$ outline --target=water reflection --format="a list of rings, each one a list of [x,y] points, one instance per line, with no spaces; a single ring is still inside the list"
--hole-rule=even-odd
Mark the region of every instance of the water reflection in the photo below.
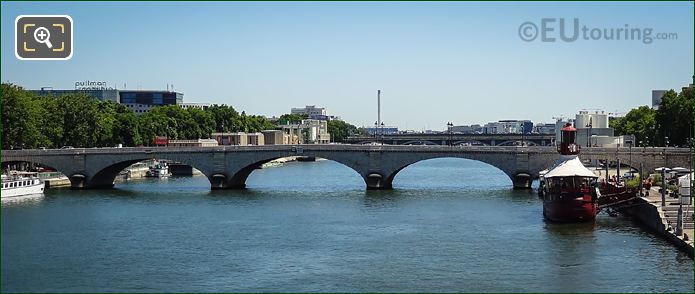
[[[1,204],[3,208],[13,207],[30,206],[36,205],[42,202],[45,198],[44,194],[34,194],[14,197],[8,198],[2,198]]]

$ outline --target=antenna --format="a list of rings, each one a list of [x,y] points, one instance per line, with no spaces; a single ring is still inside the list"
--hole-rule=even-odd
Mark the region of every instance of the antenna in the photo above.
[[[377,102],[378,112],[377,127],[377,129],[380,124],[381,126],[380,110],[381,112],[380,105],[380,98],[381,90],[377,90]]]

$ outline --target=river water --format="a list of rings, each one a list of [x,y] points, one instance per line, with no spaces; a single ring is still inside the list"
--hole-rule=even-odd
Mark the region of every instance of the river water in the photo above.
[[[362,179],[352,170],[336,162],[290,163],[285,166],[254,171],[247,182],[248,189],[239,191],[210,191],[206,177],[174,177],[164,180],[137,180],[117,184],[114,190],[48,190],[42,198],[2,203],[2,292],[71,291],[228,291],[379,291],[574,292],[693,292],[693,261],[668,243],[647,232],[628,219],[600,214],[594,223],[576,224],[551,224],[543,221],[541,203],[534,191],[513,191],[508,177],[495,168],[483,163],[461,159],[434,159],[412,165],[398,174],[392,191],[366,191]]]

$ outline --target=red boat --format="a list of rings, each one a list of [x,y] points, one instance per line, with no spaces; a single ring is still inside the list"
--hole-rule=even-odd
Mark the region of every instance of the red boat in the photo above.
[[[581,148],[575,143],[576,135],[576,130],[569,122],[561,129],[562,139],[558,149],[560,157],[548,171],[542,174],[541,181],[543,204],[543,215],[548,220],[556,222],[574,222],[593,221],[598,211],[596,181],[598,177],[590,170],[584,166],[578,156]]]

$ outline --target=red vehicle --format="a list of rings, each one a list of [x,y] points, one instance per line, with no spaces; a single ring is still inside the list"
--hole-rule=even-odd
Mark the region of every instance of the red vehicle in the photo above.
[[[168,145],[168,137],[164,136],[155,136],[153,139],[153,144],[158,147],[160,146],[165,147]]]
[[[561,129],[562,139],[558,149],[560,157],[548,171],[542,175],[543,203],[543,215],[548,220],[558,222],[578,222],[594,220],[598,210],[596,181],[598,177],[590,170],[586,168],[578,157],[581,148],[575,143],[576,135],[576,129],[569,123]]]

